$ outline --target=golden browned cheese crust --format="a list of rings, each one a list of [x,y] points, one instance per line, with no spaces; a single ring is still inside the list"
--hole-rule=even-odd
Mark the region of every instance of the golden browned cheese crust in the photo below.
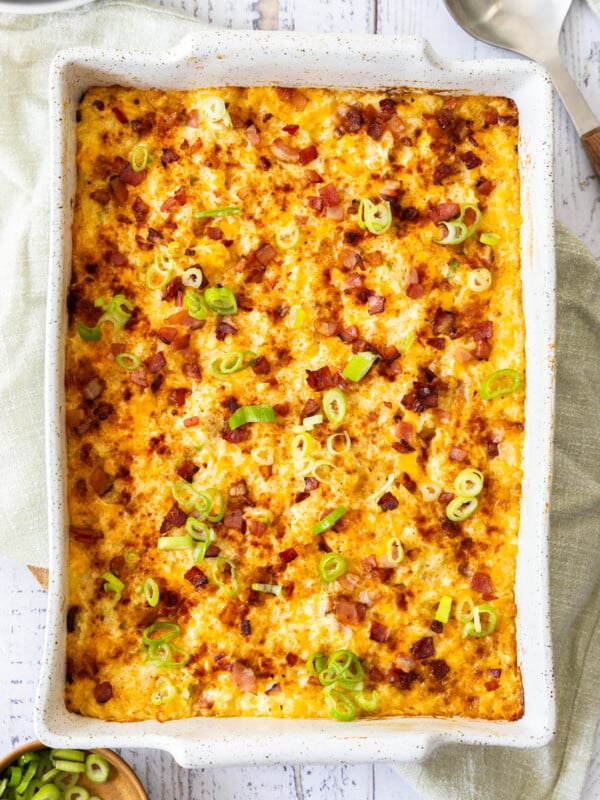
[[[484,400],[479,387],[493,371],[511,369],[524,379],[524,324],[521,303],[517,108],[507,98],[317,89],[232,88],[173,92],[107,87],[88,90],[78,109],[77,181],[66,359],[66,412],[70,519],[67,708],[82,714],[112,720],[222,716],[329,717],[324,687],[305,665],[311,654],[350,650],[364,665],[363,697],[377,691],[377,708],[362,715],[428,715],[513,720],[523,714],[522,687],[516,652],[514,584],[521,487],[525,381],[513,392]],[[183,496],[187,485],[200,494],[215,489],[225,497],[225,518],[208,524],[214,540],[205,555],[185,538],[189,515],[202,516]],[[474,513],[460,522],[447,519],[456,476],[469,467],[480,471],[484,480]],[[204,321],[189,314],[207,288],[229,287],[237,301],[237,312],[224,316],[207,307]],[[238,406],[269,405],[276,419],[230,428],[229,419]],[[342,389],[348,407],[337,428],[322,411],[323,394],[330,385]],[[329,583],[321,577],[318,564],[329,549],[347,559],[348,572]],[[166,649],[143,643],[143,632],[156,621],[175,623]],[[362,380],[342,378],[349,359],[362,351],[378,356]],[[210,367],[227,354],[244,351],[252,365],[224,377]],[[361,226],[365,199],[392,222],[384,233]],[[455,613],[488,603],[498,618],[494,631],[484,635],[491,616],[482,611],[478,629]],[[316,535],[312,528],[328,511],[347,508],[336,527]],[[116,294],[127,299],[115,324],[101,315]],[[453,599],[448,622],[434,621],[442,597]],[[162,549],[166,537],[178,537],[183,549]],[[442,241],[462,230],[468,237],[453,246]],[[301,448],[306,415],[316,422]],[[194,214],[229,208],[215,217]]]

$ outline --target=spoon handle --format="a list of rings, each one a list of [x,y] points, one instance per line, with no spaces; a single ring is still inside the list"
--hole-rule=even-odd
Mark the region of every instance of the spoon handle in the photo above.
[[[547,70],[559,95],[577,130],[596,175],[600,178],[600,122],[595,116],[575,83],[567,71],[557,51],[554,55],[540,62]]]

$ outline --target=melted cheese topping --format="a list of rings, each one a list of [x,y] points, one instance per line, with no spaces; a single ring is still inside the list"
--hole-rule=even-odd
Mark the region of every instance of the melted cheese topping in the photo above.
[[[78,176],[73,229],[73,264],[66,357],[66,390],[70,521],[67,707],[81,714],[113,720],[167,719],[203,715],[329,716],[322,685],[305,667],[309,655],[347,649],[358,655],[365,669],[365,691],[379,693],[378,715],[422,715],[517,719],[524,709],[516,654],[514,585],[519,519],[524,390],[484,400],[478,387],[494,370],[511,369],[525,376],[519,252],[518,114],[511,100],[494,97],[447,97],[423,93],[234,88],[170,92],[109,87],[88,90],[78,110]],[[192,549],[160,550],[162,537],[185,535],[186,507],[175,504],[173,486],[184,479],[199,492],[216,488],[226,499],[225,519],[211,526],[215,540],[206,557],[195,564]],[[181,276],[199,265],[208,287],[229,287],[237,298],[238,312],[225,318],[209,310],[201,323],[184,312]],[[304,413],[322,413],[319,375],[343,388],[348,412],[337,429],[326,418],[311,431],[313,446],[307,461],[294,460],[294,442]],[[467,466],[480,470],[484,481],[475,512],[461,523],[445,516],[456,476]],[[462,600],[491,604],[498,618],[494,632],[480,638],[465,635],[454,611]],[[459,211],[448,203],[476,205],[483,215],[476,231],[458,245],[439,244],[446,230],[438,221]],[[143,630],[158,620],[177,623],[171,656],[185,666],[161,667],[142,640]],[[97,342],[81,338],[78,324],[94,328],[110,298],[121,293],[131,304],[131,317],[120,330],[103,321]],[[359,227],[357,209],[362,198],[391,204],[392,225],[379,236]],[[274,406],[277,421],[244,425],[232,438],[227,419],[237,406]],[[215,377],[209,365],[229,353],[246,349],[264,360],[226,378]],[[340,377],[351,355],[366,349],[380,357],[358,383]],[[328,584],[319,576],[319,561],[331,549],[348,561],[348,574]],[[160,290],[146,288],[145,275],[152,263],[171,265],[170,281]],[[336,528],[315,536],[313,526],[325,513],[342,504],[348,509]],[[298,227],[298,244],[279,250],[275,236],[290,223]],[[470,289],[469,274],[487,268],[492,284],[481,292]],[[332,455],[326,443],[335,432],[347,432],[351,447]],[[445,594],[454,600],[448,623],[433,622],[437,606]],[[159,586],[159,604],[151,606],[142,590],[149,577]],[[140,366],[127,371],[115,358],[124,351],[140,359]],[[239,213],[197,218],[194,212],[235,206]],[[223,120],[210,113],[216,96],[228,107]],[[108,572],[123,584],[121,595],[106,589]],[[252,590],[256,583],[278,586],[279,595]],[[478,241],[484,231],[500,237],[493,247]],[[389,561],[397,539],[405,556]],[[308,480],[317,461],[321,481]],[[298,308],[302,324],[291,326]]]

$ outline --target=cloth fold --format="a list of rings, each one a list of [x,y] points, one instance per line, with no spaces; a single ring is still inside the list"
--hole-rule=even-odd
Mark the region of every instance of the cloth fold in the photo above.
[[[598,634],[600,610],[600,554],[595,521],[600,510],[600,467],[597,456],[600,425],[598,390],[600,383],[600,269],[585,247],[559,225],[557,231],[558,311],[556,432],[551,525],[551,600],[558,720],[557,736],[549,746],[535,750],[450,746],[441,748],[424,763],[397,768],[426,800],[577,800],[581,792],[593,744],[594,729],[600,713],[600,638]],[[43,441],[43,340],[48,245],[49,171],[47,104],[47,76],[50,61],[58,50],[68,46],[91,45],[151,50],[169,48],[189,32],[203,28],[195,19],[156,7],[147,7],[124,0],[102,1],[57,15],[20,16],[0,14],[0,176],[4,187],[0,197],[0,274],[3,288],[0,294],[0,473],[0,554],[41,567],[47,563],[47,533]],[[591,7],[600,5],[600,0],[589,0]]]

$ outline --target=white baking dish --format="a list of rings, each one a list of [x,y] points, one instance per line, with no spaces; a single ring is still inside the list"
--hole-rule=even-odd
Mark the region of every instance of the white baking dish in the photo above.
[[[422,760],[435,746],[446,742],[538,746],[550,740],[554,726],[548,599],[547,533],[551,468],[554,362],[554,271],[552,165],[552,89],[545,72],[527,60],[452,62],[438,58],[424,41],[406,38],[213,31],[188,37],[175,49],[166,53],[136,53],[81,49],[61,52],[54,61],[51,74],[52,153],[52,236],[46,341],[47,457],[51,559],[48,627],[36,715],[37,734],[46,743],[53,746],[98,747],[151,747],[169,750],[180,764],[190,767],[241,764],[395,761]],[[372,88],[392,86],[511,96],[519,105],[521,124],[520,162],[522,179],[522,248],[524,301],[527,331],[527,390],[523,497],[516,593],[518,608],[518,654],[524,680],[525,716],[517,722],[493,722],[459,719],[395,718],[344,723],[314,720],[276,720],[260,718],[194,719],[168,722],[110,723],[69,714],[64,707],[67,513],[65,498],[63,351],[71,249],[70,230],[75,181],[75,105],[89,86],[112,84],[171,89],[226,85],[282,85]]]

